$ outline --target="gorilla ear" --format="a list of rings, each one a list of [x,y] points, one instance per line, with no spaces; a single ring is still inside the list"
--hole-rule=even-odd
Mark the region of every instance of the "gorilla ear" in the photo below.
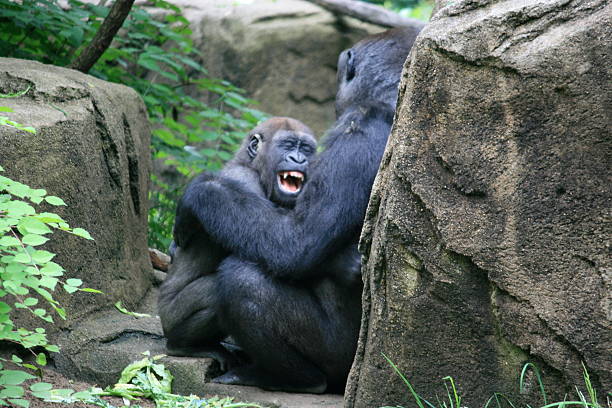
[[[247,147],[247,151],[250,158],[253,159],[256,157],[259,146],[259,142],[260,143],[262,139],[262,135],[257,133],[252,135],[248,145]]]
[[[346,64],[346,81],[349,81],[353,79],[355,75],[355,58],[353,53],[350,49],[347,51]]]

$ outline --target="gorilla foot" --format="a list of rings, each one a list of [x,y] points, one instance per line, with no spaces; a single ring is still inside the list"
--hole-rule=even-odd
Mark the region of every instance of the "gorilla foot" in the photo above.
[[[221,346],[211,346],[203,348],[179,347],[172,347],[167,344],[167,354],[171,356],[184,357],[194,357],[211,358],[218,362],[220,367],[221,371],[225,372],[243,363],[235,354],[227,350]]]
[[[317,383],[314,382],[309,384],[302,382],[288,383],[286,378],[282,380],[270,378],[268,374],[259,371],[252,367],[238,367],[220,376],[213,379],[212,382],[221,384],[232,385],[256,386],[263,389],[271,391],[280,391],[298,393],[307,393],[320,394],[324,393],[327,387],[327,382],[323,380]]]

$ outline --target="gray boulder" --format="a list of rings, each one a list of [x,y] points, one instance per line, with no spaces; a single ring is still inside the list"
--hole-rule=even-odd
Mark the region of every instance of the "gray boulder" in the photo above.
[[[145,106],[136,92],[125,86],[109,83],[76,71],[30,61],[0,58],[0,93],[5,94],[31,89],[22,97],[0,99],[0,105],[12,108],[10,119],[37,128],[36,135],[0,126],[0,164],[5,170],[3,175],[36,188],[45,188],[49,194],[63,198],[68,207],[40,207],[59,214],[73,227],[84,227],[95,240],[91,241],[57,231],[43,248],[58,254],[54,260],[66,269],[66,278],[81,278],[85,286],[102,290],[104,295],[78,292],[69,296],[61,289],[56,291],[56,298],[67,309],[68,322],[57,319],[55,328],[70,325],[73,321],[120,300],[130,309],[137,305],[151,286],[152,271],[147,248],[147,196],[150,166],[150,131]]]
[[[560,399],[577,384],[583,392],[582,361],[601,397],[612,388],[612,304],[610,250],[611,120],[610,59],[612,5],[604,0],[574,2],[535,0],[529,2],[482,0],[477,2],[464,0],[442,8],[417,39],[401,85],[396,120],[374,189],[360,245],[365,255],[364,315],[358,350],[346,394],[346,407],[415,404],[405,385],[380,354],[384,353],[400,367],[421,395],[432,402],[447,395],[441,384],[443,376],[453,376],[466,406],[482,406],[495,391],[542,406],[532,374],[524,396],[517,395],[520,371],[526,361],[534,362],[541,368],[548,394]]]
[[[320,136],[334,121],[334,99],[336,91],[336,64],[339,53],[367,35],[385,29],[345,17],[338,17],[309,2],[294,0],[255,0],[247,2],[237,2],[233,0],[208,1],[190,0],[171,0],[173,4],[180,6],[186,18],[190,21],[193,32],[194,44],[202,53],[202,62],[212,77],[223,78],[246,90],[248,96],[259,102],[256,108],[274,115],[295,117],[305,122]]]

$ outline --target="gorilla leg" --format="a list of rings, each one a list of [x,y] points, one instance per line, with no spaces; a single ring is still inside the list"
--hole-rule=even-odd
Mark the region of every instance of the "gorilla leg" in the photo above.
[[[229,257],[220,265],[218,273],[218,292],[220,303],[219,311],[222,325],[252,361],[251,365],[235,368],[214,381],[222,383],[258,386],[265,389],[295,392],[323,393],[327,387],[327,376],[323,369],[314,363],[318,352],[323,359],[328,355],[326,341],[323,334],[326,328],[323,310],[318,305],[314,296],[306,289],[291,286],[269,278],[253,263],[243,261],[235,257]]]
[[[210,242],[197,238],[186,248],[176,247],[176,252],[167,277],[160,289],[158,309],[167,343],[168,354],[176,356],[188,356],[211,357],[217,360],[223,370],[237,363],[236,358],[219,343],[225,336],[218,322],[217,309],[217,297],[214,271],[219,262],[222,251],[216,251]],[[205,257],[202,252],[208,252]]]

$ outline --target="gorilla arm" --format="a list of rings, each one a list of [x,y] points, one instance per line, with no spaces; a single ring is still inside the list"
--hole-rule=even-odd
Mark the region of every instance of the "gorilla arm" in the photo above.
[[[269,273],[280,278],[295,280],[305,279],[319,271],[314,267],[335,251],[349,244],[360,231],[373,182],[384,150],[392,119],[392,113],[373,108],[348,111],[338,121],[338,125],[330,131],[324,151],[313,166],[310,177],[292,212],[276,207],[268,200],[246,191],[240,183],[232,180],[213,181],[204,179],[190,185],[179,205],[175,227],[175,237],[180,245],[184,237],[189,235],[193,227],[192,220],[197,219],[211,237],[227,250],[244,258],[261,263]]]

